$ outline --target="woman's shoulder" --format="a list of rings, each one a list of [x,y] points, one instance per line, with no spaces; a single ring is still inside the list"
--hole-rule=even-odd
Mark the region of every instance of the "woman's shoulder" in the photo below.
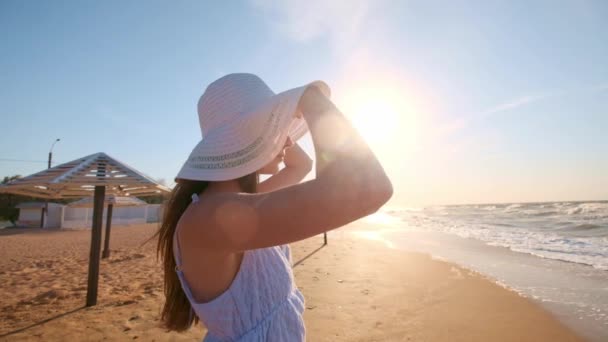
[[[243,200],[243,196],[250,195],[243,193],[206,193],[203,195],[193,195],[193,201],[186,209],[178,222],[178,227],[184,240],[197,241],[197,245],[201,247],[207,247],[212,250],[220,248],[225,244],[226,239],[233,240],[238,240],[247,236],[246,232],[257,230],[252,226],[257,224],[257,213],[253,206],[249,205],[247,201]]]

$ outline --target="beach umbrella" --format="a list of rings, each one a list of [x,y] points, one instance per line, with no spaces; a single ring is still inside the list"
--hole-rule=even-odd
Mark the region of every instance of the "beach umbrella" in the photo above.
[[[111,227],[113,207],[120,207],[145,206],[149,205],[144,201],[132,196],[123,196],[109,195],[105,197],[104,202],[107,203],[106,224],[106,232],[104,236],[104,248],[102,252],[102,258],[108,258],[110,254],[109,246]],[[84,208],[91,208],[94,204],[94,197],[88,197],[68,204],[69,207]]]
[[[0,186],[0,193],[10,193],[46,199],[56,199],[93,197],[93,212],[91,245],[90,249],[86,306],[94,306],[97,302],[97,295],[100,259],[102,218],[105,195],[128,196],[152,196],[170,192],[170,190],[144,174],[104,153],[100,152],[62,164],[16,180]]]

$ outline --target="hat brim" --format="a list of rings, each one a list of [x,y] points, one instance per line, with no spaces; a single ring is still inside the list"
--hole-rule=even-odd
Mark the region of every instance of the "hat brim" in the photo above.
[[[275,95],[256,108],[240,114],[207,134],[195,147],[177,175],[176,180],[222,181],[236,179],[255,172],[261,169],[275,158],[283,148],[288,135],[294,141],[300,139],[308,130],[305,120],[301,118],[296,118],[296,112],[300,99],[306,90],[312,86],[318,87],[326,96],[330,97],[330,89],[324,82],[316,81],[307,85],[289,90]]]

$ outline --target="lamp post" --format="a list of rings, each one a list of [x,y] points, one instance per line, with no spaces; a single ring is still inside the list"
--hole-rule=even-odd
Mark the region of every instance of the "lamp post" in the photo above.
[[[58,137],[53,143],[51,146],[48,157],[48,168],[51,168],[52,156],[52,151],[55,144],[61,140]]]
[[[49,200],[45,201],[45,206],[42,211],[41,216],[40,228],[44,228],[45,216],[48,212],[48,201]],[[52,156],[52,151],[55,144],[60,141],[60,138],[58,138],[52,143],[48,156],[48,166],[49,170],[51,168]]]

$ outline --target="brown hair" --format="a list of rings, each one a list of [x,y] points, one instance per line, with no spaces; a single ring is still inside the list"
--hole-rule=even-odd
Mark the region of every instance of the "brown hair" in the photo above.
[[[164,293],[166,298],[161,315],[161,320],[164,326],[170,330],[179,331],[184,331],[188,329],[194,324],[198,323],[199,319],[193,311],[192,307],[183,290],[175,270],[176,264],[174,259],[173,240],[175,232],[179,219],[191,202],[191,196],[202,192],[208,187],[209,181],[178,180],[169,199],[165,204],[165,209],[161,225],[155,236],[158,236],[157,255],[162,259],[164,272]],[[237,179],[242,192],[257,193],[258,176],[256,172]]]

